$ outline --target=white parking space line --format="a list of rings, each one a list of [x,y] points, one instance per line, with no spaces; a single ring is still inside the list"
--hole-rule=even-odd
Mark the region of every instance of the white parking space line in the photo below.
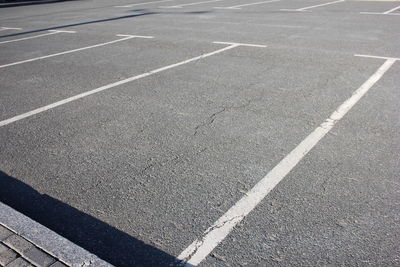
[[[382,13],[384,14],[388,14],[397,10],[400,9],[400,6],[398,6],[385,12]]]
[[[197,2],[191,3],[178,5],[172,6],[160,6],[160,8],[181,8],[186,6],[190,6],[197,5],[201,4],[215,2],[222,1],[224,0],[210,0],[208,1]]]
[[[154,38],[151,36],[147,36],[129,35],[117,34],[117,36],[121,37],[125,37],[123,38],[112,41],[103,43],[101,43],[94,45],[80,48],[66,51],[53,54],[39,57],[21,61],[11,63],[3,65],[0,65],[0,68],[3,68],[21,64],[49,58],[67,54],[85,50],[93,48],[99,47],[116,43],[128,40],[134,38]]]
[[[51,35],[62,33],[75,33],[75,31],[71,31],[55,30],[49,30],[49,33],[37,35],[23,38],[11,40],[0,42],[0,44],[2,44],[16,42],[24,40],[32,39],[41,37]]]
[[[345,0],[337,0],[339,1],[335,1],[322,4],[310,6],[305,7],[297,9],[280,9],[283,11],[300,11],[298,12],[306,11],[310,9],[311,9],[323,6],[331,5],[336,3],[345,2]]]
[[[400,10],[400,6],[398,6],[396,7],[391,9],[387,11],[381,13],[379,12],[360,12],[360,14],[365,14],[382,15],[400,15],[400,13],[392,13],[395,11]]]
[[[259,46],[254,44],[232,43],[223,43],[225,44],[229,44],[229,46],[195,57],[173,64],[169,65],[135,76],[122,80],[88,91],[53,103],[33,110],[2,121],[0,121],[0,127],[7,125],[12,123],[32,116],[46,111],[57,107],[77,100],[103,91],[109,89],[143,78],[177,67],[185,64],[206,58],[220,53],[240,46]]]
[[[388,59],[393,60],[400,60],[400,58],[392,57],[375,56],[373,55],[357,54],[354,56],[359,57],[374,58],[379,59],[390,60]]]
[[[212,43],[219,44],[233,45],[242,46],[254,47],[265,48],[266,46],[267,45],[263,45],[253,44],[245,43],[229,42],[224,42],[216,41]]]
[[[400,13],[389,13],[387,14],[375,12],[360,12],[360,14],[364,14],[375,15],[390,15],[394,16],[393,15],[395,16],[400,15]]]
[[[22,30],[22,28],[7,27],[0,27],[0,31],[11,30]]]
[[[121,8],[126,8],[142,5],[157,3],[168,2],[173,1],[175,0],[161,0],[159,1],[145,2],[133,4],[126,5],[120,6],[116,6],[114,7]]]
[[[268,1],[264,1],[260,2],[252,3],[245,4],[232,6],[228,7],[213,7],[216,9],[241,9],[242,7],[254,5],[264,4],[268,3],[277,2],[281,0],[270,0]]]
[[[237,224],[243,220],[278,184],[302,159],[346,114],[368,91],[375,83],[379,81],[384,74],[396,61],[395,59],[387,59],[369,79],[354,92],[350,98],[349,98],[334,111],[329,118],[322,123],[282,160],[263,178],[250,190],[232,207],[211,226],[204,232],[202,236],[189,245],[178,257],[182,266],[195,266],[205,259],[220,242],[224,240]]]

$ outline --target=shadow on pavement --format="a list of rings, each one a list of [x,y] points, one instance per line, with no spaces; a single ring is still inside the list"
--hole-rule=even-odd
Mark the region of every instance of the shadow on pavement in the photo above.
[[[149,15],[158,14],[155,12],[144,12],[146,13],[135,14],[110,18],[83,22],[70,24],[45,28],[43,29],[33,30],[24,32],[16,33],[0,36],[0,38],[2,38],[16,36],[27,34],[40,32],[44,31],[53,30],[70,27],[85,25],[90,24],[105,22],[110,21],[125,19]]]
[[[5,35],[0,36],[0,38],[10,37],[40,32],[44,31],[60,29],[70,27],[92,24],[117,20],[126,19],[144,16],[148,15],[163,14],[170,14],[173,12],[162,12],[164,13],[151,11],[141,10],[134,10],[132,11],[138,12],[138,11],[142,12],[142,13],[109,18],[97,20],[81,22],[77,23],[69,24],[58,26],[50,27],[42,29],[33,30],[29,31],[16,33]],[[179,13],[182,14],[201,14],[211,12],[209,11],[195,11],[193,12],[189,12]],[[175,14],[177,13],[172,13]]]
[[[2,1],[0,0],[0,8],[16,7],[21,6],[37,5],[42,4],[48,4],[60,2],[71,1],[77,1],[75,0],[4,0]]]
[[[176,258],[121,231],[95,218],[45,194],[41,194],[30,186],[0,171],[0,201],[29,217],[71,241],[108,262],[116,266],[168,266],[175,262]]]

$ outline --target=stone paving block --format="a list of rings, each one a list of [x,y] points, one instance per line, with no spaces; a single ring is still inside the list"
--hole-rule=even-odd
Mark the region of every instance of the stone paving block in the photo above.
[[[58,261],[49,266],[52,267],[66,267],[68,266],[64,264]]]
[[[27,261],[21,257],[20,257],[11,262],[7,265],[5,266],[8,267],[35,267],[32,265]]]
[[[22,254],[26,251],[27,251],[35,246],[25,239],[17,235],[11,235],[3,241],[5,244],[14,250],[21,254]]]
[[[14,233],[12,232],[8,229],[1,225],[0,226],[0,241],[2,241],[8,237]]]
[[[3,266],[4,266],[11,262],[15,259],[17,258],[18,254],[11,249],[2,244],[0,244],[0,265]]]
[[[49,267],[53,264],[53,267],[79,266],[102,267],[112,267],[114,266],[102,260],[98,257],[59,235],[8,206],[0,202],[0,237],[4,237],[0,241],[0,256],[3,257],[0,266],[15,267],[24,266],[24,260],[30,264],[29,267]],[[30,242],[33,247],[27,250]],[[40,244],[40,250],[36,244]],[[24,233],[23,235],[14,233]],[[18,237],[9,237],[12,235]],[[64,266],[63,262],[67,263]],[[11,264],[10,262],[15,261]],[[21,258],[17,260],[14,259]]]
[[[26,259],[30,261],[36,265],[42,267],[47,267],[51,265],[55,260],[54,258],[35,247],[34,247],[29,250],[23,253],[23,255]]]

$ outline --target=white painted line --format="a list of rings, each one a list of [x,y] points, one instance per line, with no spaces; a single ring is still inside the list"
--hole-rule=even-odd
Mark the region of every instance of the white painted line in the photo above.
[[[286,11],[306,11],[306,10],[318,7],[329,5],[342,2],[345,2],[345,0],[339,0],[335,1],[322,4],[310,6],[305,7],[297,9],[281,9],[279,10]]]
[[[229,7],[214,7],[217,9],[241,9],[241,7],[243,7],[247,6],[263,4],[268,3],[277,2],[281,0],[268,0],[270,1],[265,1],[253,3],[244,4],[240,5],[237,5]]]
[[[330,117],[326,120],[309,135],[295,148],[284,158],[263,178],[249,191],[232,207],[210,227],[206,230],[202,236],[187,247],[178,257],[182,265],[189,266],[195,266],[205,259],[220,242],[225,239],[235,226],[245,218],[275,187],[301,160],[335,125],[368,91],[384,74],[390,67],[394,64],[395,60],[388,59],[378,70],[341,105],[332,113]]]
[[[114,7],[121,8],[127,8],[136,6],[141,5],[156,3],[168,2],[173,1],[175,0],[161,0],[159,1],[145,2],[133,4],[120,6],[116,6]]]
[[[241,46],[241,44],[233,43],[226,47],[189,59],[173,64],[150,71],[145,73],[122,80],[88,91],[53,103],[33,110],[2,121],[0,121],[0,127],[7,125],[12,123],[43,112],[71,102],[100,92],[109,89],[128,83],[133,81],[153,75],[157,73],[171,69],[188,63],[203,59],[222,52]],[[244,46],[251,46],[246,44]],[[257,45],[250,45],[253,46]]]
[[[187,6],[197,5],[207,3],[213,2],[224,1],[222,0],[211,0],[207,1],[197,2],[191,3],[178,5],[172,6],[160,6],[160,8],[181,8]]]
[[[9,30],[22,30],[22,28],[7,27],[0,27],[0,31]]]
[[[378,59],[391,60],[400,60],[400,58],[390,57],[376,56],[370,55],[356,54],[353,56],[359,57],[374,58]]]
[[[219,44],[234,45],[241,46],[258,47],[264,48],[267,46],[265,45],[251,44],[245,43],[229,42],[222,42],[216,41],[212,43]]]
[[[360,14],[368,14],[381,15],[385,15],[383,13],[373,12],[360,12]]]
[[[312,12],[310,11],[304,10],[290,9],[280,9],[280,11],[284,11],[295,12]]]
[[[89,49],[103,46],[113,44],[119,42],[125,41],[134,38],[154,38],[151,36],[144,36],[130,35],[126,35],[118,34],[117,36],[121,37],[125,37],[123,38],[112,41],[98,44],[90,46],[80,48],[66,51],[48,55],[30,59],[16,62],[3,65],[0,65],[0,68],[3,68],[21,64],[49,58],[67,54],[85,50]]]
[[[376,15],[389,15],[393,16],[393,15],[397,16],[395,15],[400,15],[400,13],[387,13],[387,14],[375,12],[360,12],[360,14]]]
[[[50,32],[65,33],[76,33],[76,31],[64,30],[49,30]]]
[[[0,42],[0,44],[10,43],[25,40],[32,39],[41,37],[45,36],[52,35],[60,33],[75,33],[75,31],[71,31],[53,30],[49,30],[49,33],[37,35],[29,37],[22,38],[18,39],[11,40]]]
[[[346,0],[337,0],[339,1],[335,1],[322,4],[311,6],[298,9],[298,10],[302,10],[301,11],[310,9],[323,6],[329,5],[337,3],[343,2]]]
[[[154,38],[153,36],[149,36],[135,35],[119,34],[115,35],[121,37],[139,38],[150,39]]]
[[[400,6],[398,6],[385,12],[382,13],[384,14],[388,14],[397,10],[400,9]]]

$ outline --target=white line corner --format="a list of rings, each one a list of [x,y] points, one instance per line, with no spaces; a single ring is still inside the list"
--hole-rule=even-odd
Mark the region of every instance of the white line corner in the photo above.
[[[370,55],[358,54],[353,55],[357,57],[373,58],[377,59],[392,60],[396,60],[394,61],[400,60],[400,58],[390,57],[378,56]]]

